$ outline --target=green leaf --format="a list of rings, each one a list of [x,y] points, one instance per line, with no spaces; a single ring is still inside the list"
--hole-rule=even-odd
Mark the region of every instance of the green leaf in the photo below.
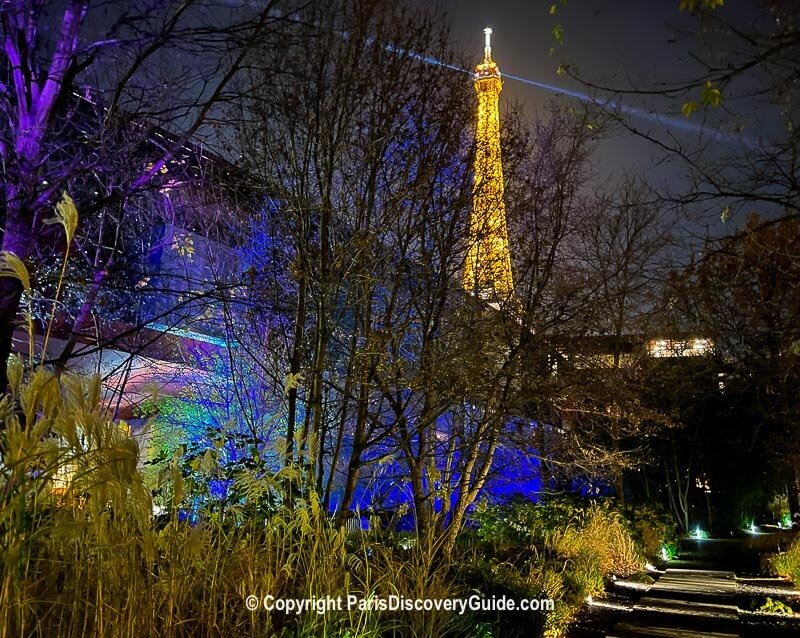
[[[555,15],[557,11],[557,4],[553,3],[555,4],[551,4],[549,8],[549,14],[551,15]]]
[[[682,112],[685,117],[690,117],[692,113],[700,107],[698,103],[693,101],[689,101],[684,104],[682,108]]]
[[[552,33],[554,37],[559,44],[563,44],[563,28],[561,24],[557,24],[553,26]]]
[[[711,106],[718,106],[722,100],[721,92],[712,85],[711,81],[706,81],[701,94],[701,99],[703,104]]]
[[[200,460],[199,469],[202,474],[209,477],[217,468],[217,455],[216,450],[208,449],[203,455]]]
[[[565,65],[561,64],[557,67],[556,71],[557,75],[564,75],[568,69],[568,65]]]

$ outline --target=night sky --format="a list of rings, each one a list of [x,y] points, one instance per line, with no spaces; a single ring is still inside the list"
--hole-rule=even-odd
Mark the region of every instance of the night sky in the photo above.
[[[616,86],[634,84],[641,86],[657,77],[675,77],[675,62],[686,60],[686,46],[666,43],[674,29],[667,22],[685,27],[691,26],[691,19],[677,11],[677,4],[667,1],[645,3],[627,0],[618,2],[590,0],[559,6],[555,17],[549,14],[550,1],[531,2],[504,0],[488,3],[471,0],[445,0],[445,8],[452,21],[454,39],[468,51],[474,51],[477,58],[482,50],[482,30],[485,25],[493,27],[495,55],[504,73],[571,90],[585,93],[591,90],[566,76],[555,73],[559,63],[566,63],[580,70],[581,75],[594,82]],[[557,97],[555,92],[507,79],[505,100],[521,100],[533,111]],[[560,47],[551,32],[557,22],[564,28],[564,44]],[[661,105],[663,115],[679,117],[679,110],[671,110],[669,105]],[[632,160],[621,155],[613,159],[616,165],[630,164]]]
[[[556,70],[561,62],[578,69],[580,76],[595,84],[625,88],[648,88],[655,83],[679,81],[693,76],[700,69],[689,54],[699,49],[697,17],[678,11],[678,0],[643,2],[635,0],[585,0],[558,4],[555,17],[550,14],[551,1],[497,0],[488,3],[477,0],[441,0],[451,22],[454,41],[477,62],[482,54],[484,26],[493,27],[493,50],[501,70],[505,74],[504,99],[521,101],[532,114],[552,100],[568,103],[576,98],[558,97],[554,91],[528,85],[507,76],[512,75],[582,93],[593,91],[565,75],[557,75]],[[744,125],[746,141],[719,141],[711,145],[711,153],[736,154],[748,152],[747,143],[754,143],[763,132],[774,128],[762,105],[758,118],[753,117],[753,106],[741,101],[705,114],[695,114],[687,119],[680,110],[684,100],[646,100],[632,96],[624,98],[623,105],[649,114],[629,120],[637,127],[660,135],[667,129],[684,143],[693,144],[701,127],[710,125],[725,135],[735,125]],[[656,186],[676,190],[686,189],[685,168],[675,161],[666,162],[654,145],[628,135],[617,135],[601,142],[598,155],[600,176],[605,180],[628,170],[642,175]],[[721,14],[741,25],[753,19],[755,3],[737,3],[736,7],[723,7]],[[563,25],[563,46],[557,43],[551,31],[556,23]]]

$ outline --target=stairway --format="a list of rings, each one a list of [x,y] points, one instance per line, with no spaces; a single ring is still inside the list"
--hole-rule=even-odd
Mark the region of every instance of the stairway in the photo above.
[[[617,623],[606,638],[638,638],[642,637],[677,638],[738,638],[738,608],[735,603],[736,583],[733,572],[701,569],[688,569],[676,568],[667,570],[634,607],[626,619]]]

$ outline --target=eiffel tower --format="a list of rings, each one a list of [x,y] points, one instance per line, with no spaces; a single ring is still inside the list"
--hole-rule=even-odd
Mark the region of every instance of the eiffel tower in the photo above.
[[[491,54],[491,39],[492,29],[487,27],[484,31],[485,35],[484,59],[475,69],[474,84],[478,100],[474,169],[473,202],[469,231],[469,247],[463,275],[464,290],[487,301],[498,302],[508,301],[514,291],[504,201],[504,184],[500,142],[499,96],[502,89],[501,73]]]

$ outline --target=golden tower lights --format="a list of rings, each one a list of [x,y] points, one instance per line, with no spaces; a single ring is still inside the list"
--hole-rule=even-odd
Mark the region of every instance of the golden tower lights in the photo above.
[[[490,38],[493,30],[487,27],[484,31],[485,35],[484,59],[476,68],[474,80],[478,101],[476,136],[476,152],[474,164],[473,204],[470,222],[469,247],[464,271],[463,282],[465,290],[488,300],[508,300],[513,290],[513,282],[507,232],[504,199],[504,185],[500,141],[499,96],[502,89],[501,75],[497,64],[492,60]]]

